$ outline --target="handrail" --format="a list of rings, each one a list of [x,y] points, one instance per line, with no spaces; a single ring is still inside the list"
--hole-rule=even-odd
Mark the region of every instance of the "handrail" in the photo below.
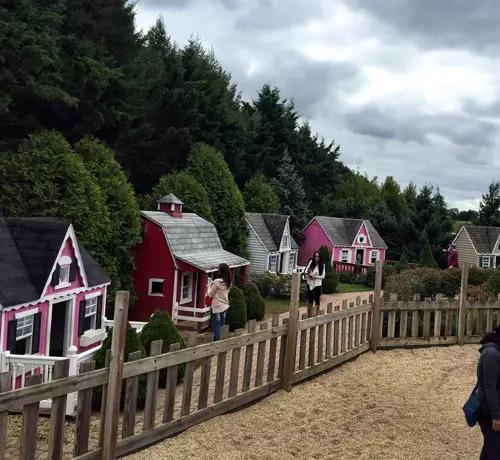
[[[14,364],[20,364],[47,365],[54,364],[59,361],[67,359],[66,357],[61,357],[38,355],[21,355],[11,354],[7,351],[3,353],[3,355],[6,362],[10,362]]]

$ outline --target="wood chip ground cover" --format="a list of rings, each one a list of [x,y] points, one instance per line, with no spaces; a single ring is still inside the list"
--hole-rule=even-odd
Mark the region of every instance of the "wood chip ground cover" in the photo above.
[[[416,459],[421,460],[466,460],[479,458],[482,438],[478,428],[471,429],[466,426],[461,409],[475,381],[475,368],[479,355],[477,346],[454,347],[407,350],[380,351],[375,354],[367,353],[355,360],[305,383],[294,387],[291,393],[279,392],[256,404],[238,412],[221,416],[191,429],[175,437],[128,457],[135,460],[195,458],[199,460],[323,459],[358,460]]]

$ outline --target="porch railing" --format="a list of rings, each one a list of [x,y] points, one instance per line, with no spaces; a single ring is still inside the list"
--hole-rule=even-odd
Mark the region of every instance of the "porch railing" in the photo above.
[[[374,269],[374,266],[369,265],[355,264],[345,262],[337,261],[333,261],[333,268],[335,272],[342,273],[346,272],[350,273],[359,274],[366,274],[369,269]]]

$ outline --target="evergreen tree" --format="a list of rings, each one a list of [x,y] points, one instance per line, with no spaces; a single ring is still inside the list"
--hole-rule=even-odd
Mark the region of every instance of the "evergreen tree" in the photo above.
[[[386,202],[384,201],[379,201],[369,212],[368,217],[370,221],[384,240],[388,247],[387,251],[386,258],[390,260],[396,260],[401,256],[402,248],[400,237],[400,227],[394,215],[390,210]]]
[[[279,199],[273,187],[266,180],[262,173],[257,173],[246,185],[244,191],[244,199],[247,212],[265,213],[274,214],[279,214],[281,206]]]
[[[306,195],[302,185],[302,179],[298,173],[287,150],[284,150],[279,167],[277,169],[277,178],[273,182],[278,196],[282,205],[282,214],[290,216],[290,224],[292,236],[298,238],[307,223],[309,212],[306,201]]]
[[[247,309],[243,293],[240,289],[236,287],[232,287],[229,292],[228,298],[229,300],[229,308],[227,311],[226,324],[229,325],[230,331],[235,331],[233,330],[244,328],[246,324],[247,320]]]
[[[203,185],[208,195],[216,227],[225,249],[241,254],[246,245],[248,234],[245,218],[245,210],[242,196],[227,165],[222,156],[217,150],[205,144],[198,144],[190,154],[187,171]]]
[[[406,270],[410,270],[411,268],[408,260],[405,254],[403,254],[398,262],[396,263],[395,268],[395,272],[398,273]]]
[[[482,199],[479,205],[479,213],[476,222],[477,225],[490,226],[500,226],[500,181],[493,181],[489,186],[487,194],[483,194]]]
[[[161,177],[159,182],[153,189],[150,195],[144,197],[143,202],[145,209],[150,210],[157,210],[157,201],[170,193],[176,195],[183,203],[183,211],[195,213],[213,223],[214,221],[212,214],[209,198],[205,189],[193,176],[183,170],[182,172],[177,172]]]
[[[388,176],[380,188],[381,197],[386,203],[388,208],[394,216],[397,222],[400,222],[403,216],[407,215],[407,210],[405,198],[401,191],[399,184],[395,180],[392,176]]]
[[[434,258],[430,244],[427,242],[424,246],[421,252],[420,257],[420,261],[419,266],[422,268],[439,268],[439,265]]]

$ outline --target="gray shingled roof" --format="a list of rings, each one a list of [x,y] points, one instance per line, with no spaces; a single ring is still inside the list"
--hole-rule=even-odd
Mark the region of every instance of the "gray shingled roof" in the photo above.
[[[220,263],[225,263],[232,267],[248,265],[249,261],[224,250],[221,243],[216,229],[214,225],[196,214],[190,213],[183,213],[182,218],[171,216],[167,213],[159,211],[141,211],[142,215],[162,227],[164,233],[171,251],[175,257],[200,269],[208,272],[217,269]]]
[[[40,298],[68,229],[69,224],[55,218],[43,217],[33,217],[29,218],[0,218],[0,303],[5,307],[36,301]],[[83,247],[79,244],[80,253],[89,286],[95,286],[109,283],[110,279]]]
[[[246,218],[264,244],[264,245],[268,252],[274,252],[278,251],[280,246],[283,235],[283,233],[288,217],[282,215],[259,213],[246,213]],[[293,250],[298,249],[298,245],[295,240],[291,237],[291,246]]]
[[[169,194],[157,201],[157,203],[175,204],[179,205],[183,205],[183,202],[172,193],[169,193]]]
[[[369,220],[340,218],[333,217],[317,216],[315,218],[321,226],[329,238],[335,246],[351,246],[363,223],[365,224],[372,246],[373,247],[387,249],[387,246]]]
[[[493,253],[495,249],[495,245],[499,237],[500,233],[500,227],[477,226],[467,225],[466,224],[465,228],[472,242],[477,253],[482,254],[489,254]]]

